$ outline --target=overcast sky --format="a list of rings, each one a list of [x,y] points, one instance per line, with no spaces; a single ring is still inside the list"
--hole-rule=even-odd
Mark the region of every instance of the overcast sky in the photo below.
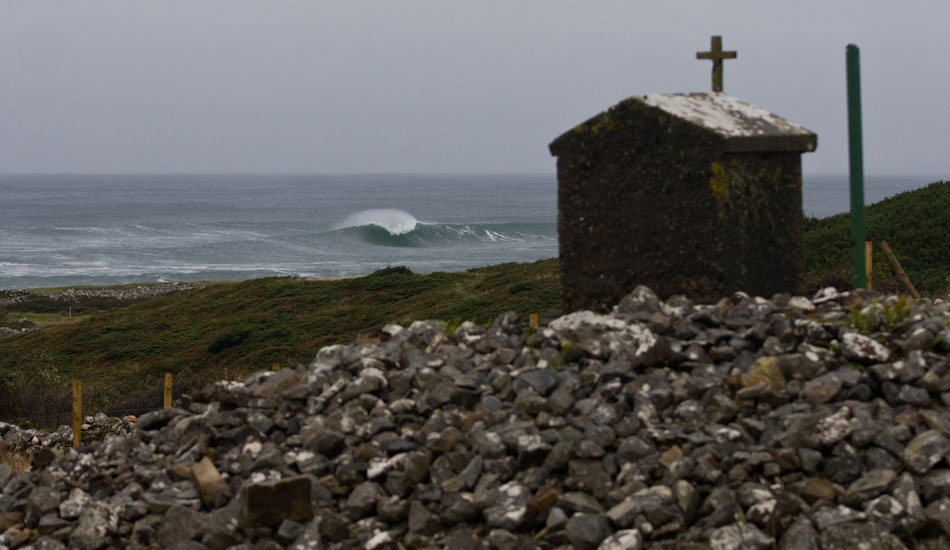
[[[546,146],[559,134],[631,94],[709,91],[711,63],[695,59],[695,52],[708,49],[711,34],[722,34],[724,49],[738,51],[738,59],[725,61],[725,92],[772,111],[819,134],[818,152],[803,155],[806,174],[847,173],[845,45],[856,42],[861,48],[866,174],[950,174],[950,1],[837,0],[597,1],[538,0],[260,1],[234,0],[88,1],[0,0],[0,173],[46,172],[201,173],[554,172],[555,163]]]

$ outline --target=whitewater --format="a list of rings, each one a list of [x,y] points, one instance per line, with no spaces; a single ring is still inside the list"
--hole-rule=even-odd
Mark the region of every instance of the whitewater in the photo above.
[[[524,262],[557,257],[557,184],[554,174],[532,175],[309,175],[305,176],[145,175],[0,175],[0,289],[136,283],[160,281],[237,280],[271,276],[342,277],[363,275],[382,268],[400,265],[419,273],[451,271],[507,262]],[[806,177],[803,191],[805,214],[820,217],[848,210],[847,176]],[[870,203],[901,191],[921,187],[940,177],[867,177],[866,199]]]

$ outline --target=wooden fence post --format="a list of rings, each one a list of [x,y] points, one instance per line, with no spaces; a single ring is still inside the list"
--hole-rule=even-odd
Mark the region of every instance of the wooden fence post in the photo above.
[[[164,379],[164,408],[167,408],[171,406],[172,398],[172,385],[173,381],[171,373],[166,373]]]
[[[529,316],[529,324],[531,328],[535,328],[535,329],[539,328],[539,317],[537,313],[531,313]]]
[[[909,278],[902,268],[899,262],[889,246],[883,239],[880,243],[881,247],[893,268],[915,299],[919,299],[920,296]]]
[[[81,443],[82,409],[82,385],[80,380],[74,378],[73,383],[73,416],[72,420],[73,428],[73,447],[78,447]]]
[[[872,241],[865,241],[865,265],[866,285],[866,289],[872,290]]]

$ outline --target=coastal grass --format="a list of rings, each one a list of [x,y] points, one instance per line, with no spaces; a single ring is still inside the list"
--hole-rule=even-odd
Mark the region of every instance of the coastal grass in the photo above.
[[[55,400],[52,393],[67,394],[72,378],[84,380],[84,403],[90,411],[112,408],[117,414],[160,405],[163,373],[173,373],[178,391],[221,378],[240,378],[254,371],[275,366],[290,367],[309,362],[320,347],[371,335],[386,323],[408,324],[417,319],[468,320],[486,324],[505,311],[546,314],[560,306],[559,274],[556,259],[523,264],[511,263],[453,273],[416,274],[402,267],[384,269],[364,277],[338,280],[310,280],[298,278],[264,278],[235,283],[215,283],[125,304],[100,300],[97,310],[73,322],[49,325],[29,333],[1,338],[4,353],[0,355],[0,420],[36,417],[30,410]],[[18,317],[31,305],[42,311],[49,306],[40,299],[8,305],[7,317]],[[33,423],[46,424],[40,417]]]

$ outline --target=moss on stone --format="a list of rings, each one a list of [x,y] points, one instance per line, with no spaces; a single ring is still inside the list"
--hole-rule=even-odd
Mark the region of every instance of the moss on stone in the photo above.
[[[710,169],[712,174],[709,179],[709,184],[713,197],[717,204],[717,217],[721,220],[725,220],[725,206],[729,200],[730,184],[730,178],[729,174],[722,164],[715,162],[711,162]]]

